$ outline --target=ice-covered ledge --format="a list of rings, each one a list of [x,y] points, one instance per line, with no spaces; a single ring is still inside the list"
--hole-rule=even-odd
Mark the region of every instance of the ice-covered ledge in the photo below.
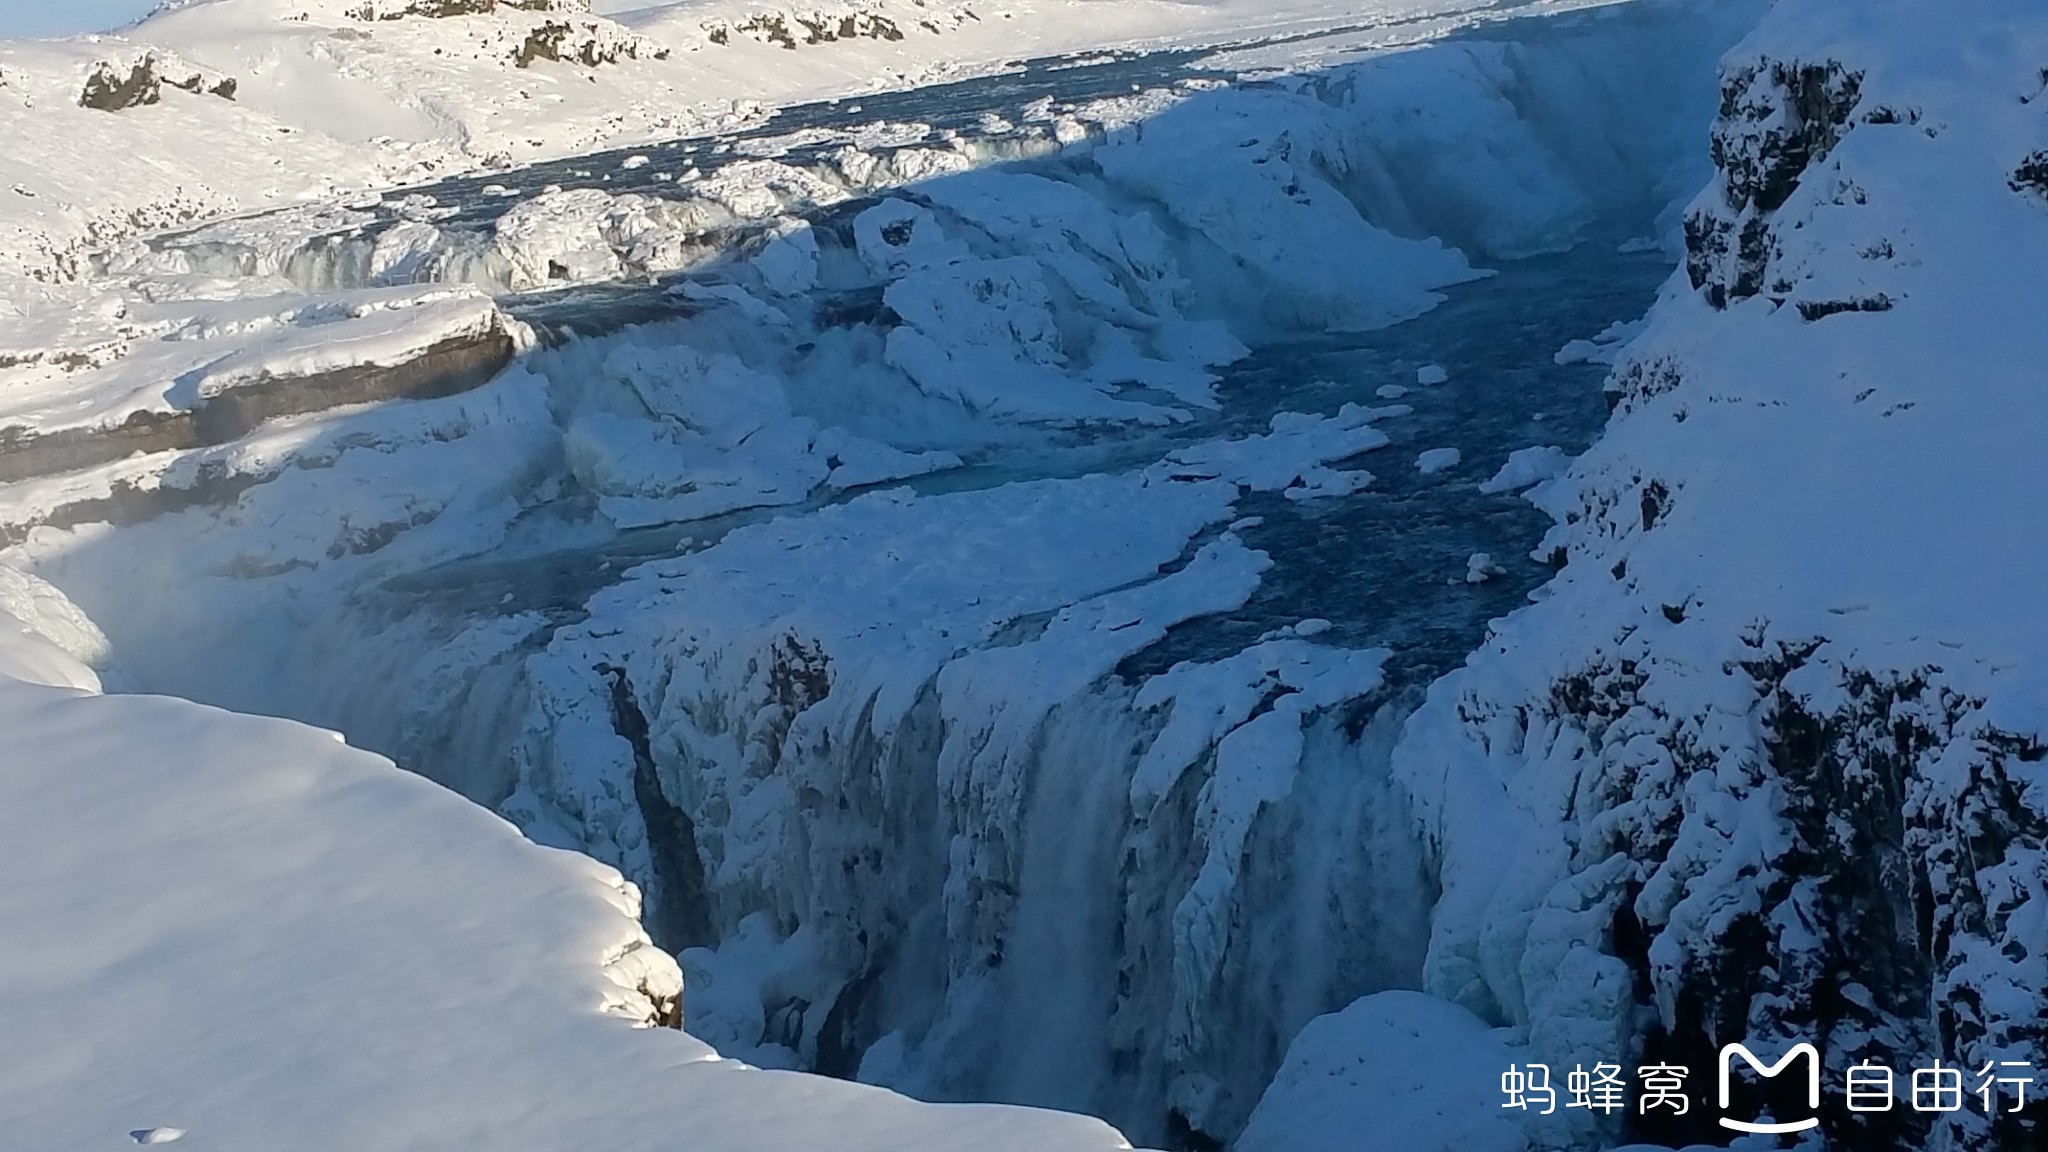
[[[184,1129],[194,1146],[222,1152],[358,1152],[415,1148],[748,1150],[826,1147],[837,1149],[1111,1150],[1129,1145],[1099,1120],[1012,1108],[930,1106],[852,1083],[746,1068],[678,1031],[632,1027],[659,1018],[681,983],[673,961],[649,946],[635,919],[638,897],[611,869],[582,856],[534,846],[496,816],[317,729],[159,698],[102,696],[85,663],[97,635],[51,588],[0,567],[0,940],[0,1127],[9,1148],[114,1148],[150,1129]]]

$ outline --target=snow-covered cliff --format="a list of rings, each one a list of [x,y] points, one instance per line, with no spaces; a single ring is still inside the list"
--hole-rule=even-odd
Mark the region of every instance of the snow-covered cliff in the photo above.
[[[2044,721],[2044,550],[2027,517],[2045,501],[2037,448],[2048,429],[2039,271],[2048,252],[2048,206],[2026,173],[2048,133],[2042,102],[2048,22],[2035,4],[1786,1],[1725,61],[1723,103],[1711,140],[1719,174],[1685,216],[1686,261],[1615,370],[1609,431],[1542,499],[1561,520],[1543,547],[1567,566],[1413,717],[1393,763],[1421,811],[1443,882],[1426,967],[1426,987],[1526,1036],[1554,1066],[1641,1055],[1709,1068],[1720,1043],[1818,1044],[1834,1081],[1864,1058],[1899,1068],[2044,1060]],[[1821,1119],[1828,1138],[1848,1148],[2021,1148],[2038,1139],[2033,1115],[1852,1113],[1831,1093]],[[1711,1128],[1672,1126],[1652,1134],[1704,1138]]]
[[[0,1123],[16,1148],[78,1148],[173,1142],[249,1152],[283,1146],[353,1152],[460,1143],[511,1149],[657,1148],[686,1131],[693,1147],[1120,1149],[1130,1146],[1096,1120],[1009,1108],[935,1109],[857,1085],[744,1068],[677,1030],[680,974],[638,926],[639,895],[612,870],[582,856],[536,847],[496,817],[320,730],[161,698],[103,696],[87,660],[104,659],[104,638],[50,586],[0,565],[0,837],[7,845],[7,883],[0,886],[0,1015]]]

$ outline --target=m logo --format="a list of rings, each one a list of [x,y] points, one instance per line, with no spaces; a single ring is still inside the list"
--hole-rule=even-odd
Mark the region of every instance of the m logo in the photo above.
[[[1791,1065],[1795,1059],[1804,1056],[1807,1060],[1807,1080],[1809,1108],[1818,1109],[1820,1102],[1820,1059],[1817,1050],[1809,1043],[1796,1044],[1776,1063],[1767,1066],[1753,1053],[1740,1043],[1731,1043],[1722,1048],[1719,1060],[1719,1104],[1724,1113],[1730,1106],[1730,1080],[1734,1056],[1739,1055],[1762,1077],[1774,1077]],[[1724,1127],[1745,1133],[1772,1134],[1794,1133],[1814,1128],[1820,1124],[1817,1116],[1790,1123],[1762,1123],[1731,1120],[1724,1116],[1718,1122]]]

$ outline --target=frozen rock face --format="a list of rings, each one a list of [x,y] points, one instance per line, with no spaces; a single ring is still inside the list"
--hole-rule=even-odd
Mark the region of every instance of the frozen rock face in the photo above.
[[[1792,195],[1809,169],[1823,161],[1849,128],[1861,96],[1862,75],[1833,60],[1813,62],[1765,58],[1730,68],[1724,79],[1720,112],[1711,139],[1719,179],[1686,218],[1687,271],[1693,285],[1716,307],[1760,293],[1773,283],[1768,271],[1773,252],[1772,217]],[[1781,280],[1772,290],[1781,293],[1788,289]]]
[[[590,623],[561,631],[532,668],[536,693],[509,813],[652,881],[652,921],[684,957],[709,988],[703,1024],[724,1049],[753,1062],[821,1067],[939,1098],[1044,1098],[1156,1126],[1170,1112],[1187,1131],[1228,1131],[1243,1121],[1287,1037],[1332,996],[1414,980],[1423,914],[1421,868],[1380,761],[1343,731],[1344,706],[1373,699],[1384,656],[1280,639],[1218,663],[1184,665],[1137,688],[1114,670],[1180,620],[1241,605],[1268,561],[1227,533],[1200,545],[1205,528],[1230,519],[1234,483],[1150,476],[1039,482],[922,500],[884,492],[793,522],[741,529],[698,556],[649,569],[593,602]],[[1322,846],[1312,866],[1287,847],[1298,834]]]
[[[1940,1061],[1973,1074],[1993,1060],[2045,1065],[2043,893],[2048,892],[2040,615],[2023,589],[2048,576],[2040,544],[2000,525],[2043,495],[2029,444],[2048,420],[2030,375],[2048,352],[2039,327],[2008,299],[2048,254],[2048,214],[2008,177],[2038,143],[2041,113],[2017,98],[2038,91],[2048,26],[2031,4],[1977,3],[1968,13],[1997,49],[1979,55],[1938,30],[1957,14],[1943,4],[1860,7],[1811,0],[1782,4],[1733,56],[1714,140],[1720,175],[1687,218],[1688,263],[1612,376],[1619,407],[1606,438],[1539,495],[1560,519],[1547,543],[1570,562],[1541,603],[1516,614],[1466,668],[1435,684],[1393,758],[1429,826],[1443,881],[1426,968],[1426,987],[1518,1030],[1551,1066],[1665,1060],[1711,1070],[1720,1044],[1741,1039],[1759,1051],[1816,1043],[1834,1085],[1860,1060],[1907,1070]],[[1860,1149],[2019,1149],[2039,1142],[2037,1110],[1851,1113],[1836,1090],[1818,1112],[1829,1146]],[[1599,1136],[1558,1127],[1531,1132],[1540,1147],[1632,1136],[1677,1145],[1711,1138],[1713,1084],[1694,1083],[1693,1123],[1630,1118]],[[1810,1111],[1782,1087],[1738,1102],[1788,1120]]]
[[[71,335],[93,350],[54,357],[24,356],[0,365],[0,380],[13,386],[16,394],[0,406],[0,483],[107,465],[131,456],[228,444],[277,419],[388,399],[444,396],[476,388],[503,370],[530,335],[488,298],[470,291],[429,288],[376,290],[317,300],[262,294],[161,305],[132,297],[97,300],[103,315],[75,320]]]

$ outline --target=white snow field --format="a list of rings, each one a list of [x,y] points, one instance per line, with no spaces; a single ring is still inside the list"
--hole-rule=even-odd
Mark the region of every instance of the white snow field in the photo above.
[[[0,1144],[52,1149],[169,1141],[191,1148],[1123,1148],[1207,1149],[1666,1149],[1714,1139],[1710,1071],[1720,1042],[1820,1043],[1829,1065],[2047,1061],[2042,558],[2023,517],[2043,500],[2039,268],[2048,267],[2048,14],[2021,0],[1182,4],[1133,0],[630,5],[560,0],[187,0],[116,36],[0,44],[0,844]],[[1692,1064],[1694,1116],[1503,1110],[1506,1064],[1643,1063]],[[1828,1108],[1825,1147],[1978,1152],[2035,1147],[2034,1117]]]

